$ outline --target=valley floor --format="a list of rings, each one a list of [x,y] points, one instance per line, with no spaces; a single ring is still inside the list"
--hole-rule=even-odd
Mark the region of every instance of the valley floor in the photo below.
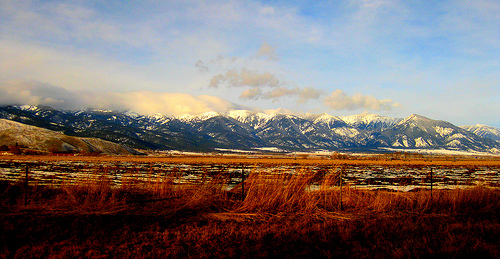
[[[0,182],[0,258],[208,258],[458,258],[500,258],[500,190],[479,186],[463,189],[403,192],[380,190],[374,191],[351,188],[330,188],[335,184],[333,176],[306,173],[286,174],[252,173],[246,178],[244,188],[240,185],[230,190],[222,188],[224,179],[212,174],[210,181],[179,185],[167,175],[162,181],[136,182],[125,182],[119,187],[113,186],[107,178],[97,174],[94,179],[53,186],[43,186],[18,180]],[[184,157],[163,159],[192,159],[201,162],[211,159],[226,159],[236,164],[245,162],[251,158]],[[475,163],[479,161],[422,161],[417,163]],[[320,183],[318,190],[309,190],[305,187],[313,181]],[[50,158],[36,157],[17,157],[26,161]],[[131,157],[125,159],[160,159]],[[381,159],[379,163],[396,163]],[[72,159],[105,159],[90,157]],[[318,161],[333,162],[324,159]]]
[[[97,161],[114,162],[158,163],[159,162],[165,163],[188,164],[198,163],[209,164],[268,164],[272,165],[281,164],[299,164],[340,165],[344,164],[351,165],[427,165],[460,166],[464,165],[479,166],[500,166],[500,157],[490,156],[460,156],[438,155],[428,155],[408,154],[406,158],[404,155],[384,154],[358,155],[346,155],[341,158],[337,156],[307,154],[307,153],[296,155],[265,154],[251,155],[236,155],[232,154],[224,155],[198,154],[194,153],[190,155],[148,156],[109,156],[105,155],[99,156],[63,156],[41,155],[0,155],[0,160],[42,161],[84,161],[93,162]]]

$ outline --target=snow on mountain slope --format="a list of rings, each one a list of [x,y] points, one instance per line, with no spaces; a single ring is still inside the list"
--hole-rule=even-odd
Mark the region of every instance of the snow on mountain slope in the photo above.
[[[87,110],[77,111],[62,111],[47,107],[25,106],[0,106],[0,117],[28,124],[74,135],[104,139],[125,145],[143,149],[213,150],[218,148],[229,149],[251,149],[269,147],[292,150],[315,149],[333,150],[344,149],[362,150],[395,147],[401,148],[426,149],[474,150],[487,152],[500,148],[500,143],[480,136],[445,121],[435,120],[419,115],[414,114],[405,118],[391,118],[367,113],[340,117],[327,114],[306,115],[302,116],[276,113],[268,114],[245,110],[234,110],[223,114],[214,112],[176,117],[160,114],[140,115],[129,112],[122,112]]]
[[[175,119],[172,116],[160,114],[161,113],[157,113],[153,114],[146,117],[156,122],[157,123],[163,124],[172,120],[173,119]],[[129,117],[136,118],[140,118],[140,116],[131,116]]]
[[[212,112],[207,112],[200,114],[193,115],[189,114],[183,115],[178,117],[179,120],[188,123],[194,123],[207,120],[214,117],[221,116],[221,114],[211,111]]]
[[[362,114],[346,116],[339,117],[343,120],[349,125],[354,127],[358,129],[373,130],[382,130],[387,129],[394,126],[402,120],[398,118],[393,118],[367,113]]]
[[[342,118],[325,113],[322,113],[324,114],[313,116],[309,116],[309,120],[310,118],[312,120],[314,124],[321,124],[325,125],[330,129],[332,129],[342,127],[346,127],[347,125],[345,121]]]
[[[445,137],[449,135],[453,132],[453,129],[449,128],[447,128],[439,126],[435,126],[434,129],[441,137]]]
[[[498,141],[500,141],[500,129],[498,128],[480,124],[476,124],[475,126],[468,126],[470,125],[465,126],[461,126],[461,128],[474,133],[479,136],[491,139]]]
[[[247,110],[233,110],[229,112],[228,111],[227,116],[236,120],[244,124],[246,124],[255,129],[262,127],[266,122],[270,120],[276,116],[276,114],[269,114],[252,112]]]
[[[479,151],[484,150],[492,150],[498,147],[498,143],[487,139],[482,138],[450,123],[439,120],[435,120],[419,115],[414,114],[402,120],[398,124],[391,128],[382,132],[382,136],[394,147],[419,148],[425,147],[430,148],[444,148]]]
[[[232,110],[227,113],[227,116],[237,120],[243,123],[246,123],[249,119],[250,118],[256,114],[257,113],[252,112],[248,110]]]

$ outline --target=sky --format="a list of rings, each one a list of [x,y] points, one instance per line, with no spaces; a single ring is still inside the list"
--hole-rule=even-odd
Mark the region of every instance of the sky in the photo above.
[[[0,0],[0,105],[13,104],[45,105],[62,109],[96,108],[100,109],[129,110],[142,114],[160,113],[173,115],[194,114],[210,111],[225,112],[235,109],[246,109],[258,112],[278,112],[295,114],[324,113],[341,116],[368,113],[401,118],[416,114],[461,125],[484,124],[500,128],[500,0],[409,1],[387,0],[295,1],[272,1],[236,0],[206,1],[198,0],[176,1],[144,0],[140,1],[94,0],[54,1]]]

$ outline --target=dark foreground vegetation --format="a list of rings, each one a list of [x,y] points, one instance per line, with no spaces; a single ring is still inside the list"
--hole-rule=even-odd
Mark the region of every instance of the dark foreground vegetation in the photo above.
[[[215,176],[203,183],[177,185],[171,177],[141,182],[125,182],[116,189],[105,176],[73,184],[54,187],[45,187],[32,184],[26,187],[23,182],[0,182],[0,257],[11,258],[194,258],[253,258],[257,257],[306,258],[500,258],[500,191],[483,187],[461,190],[424,190],[405,193],[386,191],[361,190],[344,186],[341,190],[336,186],[334,173],[318,180],[321,184],[316,190],[309,190],[309,183],[318,181],[313,174],[292,174],[250,174],[243,187],[239,185],[229,192],[224,189],[224,180]]]

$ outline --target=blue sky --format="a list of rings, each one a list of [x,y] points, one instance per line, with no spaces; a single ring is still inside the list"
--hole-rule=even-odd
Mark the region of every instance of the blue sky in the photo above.
[[[334,115],[349,115],[367,112],[394,117],[405,117],[414,113],[460,125],[480,123],[500,127],[500,0],[412,1],[355,0],[337,1],[143,1],[50,1],[0,0],[0,104],[43,104],[61,108],[73,109],[89,107],[115,109],[128,109],[141,113],[167,113],[172,114],[197,113],[212,110],[222,112],[232,109],[247,109],[297,113],[328,113]]]

